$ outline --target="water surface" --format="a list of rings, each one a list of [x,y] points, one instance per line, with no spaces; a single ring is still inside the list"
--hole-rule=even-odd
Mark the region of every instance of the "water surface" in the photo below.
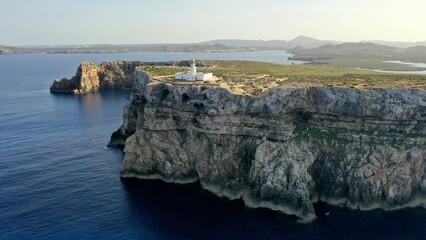
[[[419,70],[409,70],[405,71],[391,70],[373,69],[357,68],[357,69],[369,71],[384,73],[406,74],[426,74],[426,69],[425,71],[426,65],[426,63],[416,63],[397,61],[383,61],[383,62],[400,64],[405,65],[407,65],[414,68],[419,68]]]

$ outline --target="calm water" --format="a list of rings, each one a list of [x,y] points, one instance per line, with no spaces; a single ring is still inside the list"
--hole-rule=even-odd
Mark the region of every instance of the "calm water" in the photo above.
[[[387,213],[382,211],[362,212],[317,205],[318,220],[308,225],[299,224],[293,219],[267,211],[245,209],[240,201],[230,201],[216,197],[201,189],[197,184],[187,185],[176,185],[153,181],[120,181],[119,174],[122,158],[122,151],[105,148],[111,134],[121,123],[121,110],[128,100],[128,91],[109,91],[81,96],[61,95],[51,95],[48,90],[53,79],[73,75],[78,64],[84,60],[90,60],[98,63],[105,60],[140,60],[153,61],[191,59],[240,59],[287,63],[285,52],[257,52],[253,53],[164,53],[49,55],[42,54],[20,55],[0,55],[0,240],[11,239],[303,239],[307,238],[324,239],[426,239],[426,209],[411,209]],[[326,217],[324,212],[332,212]]]
[[[426,70],[424,70],[426,67],[426,63],[416,63],[397,61],[383,61],[383,62],[400,64],[403,65],[407,65],[414,68],[419,68],[419,70],[401,71],[382,70],[380,69],[366,69],[358,68],[358,69],[370,71],[385,73],[389,73],[408,74],[426,74]]]

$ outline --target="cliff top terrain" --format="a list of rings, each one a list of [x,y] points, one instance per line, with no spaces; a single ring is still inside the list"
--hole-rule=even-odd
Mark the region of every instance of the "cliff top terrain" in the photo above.
[[[288,88],[322,86],[329,86],[345,88],[354,88],[368,90],[378,88],[388,88],[397,89],[401,88],[422,89],[426,89],[426,75],[380,73],[351,69],[326,66],[296,65],[284,65],[258,62],[242,61],[197,61],[197,67],[200,72],[212,72],[216,78],[212,80],[205,81],[191,82],[174,80],[174,74],[182,71],[186,71],[187,67],[173,66],[141,66],[136,69],[145,72],[158,81],[163,81],[177,86],[198,85],[207,85],[228,88],[231,92],[239,94],[260,95],[268,89],[273,88]]]

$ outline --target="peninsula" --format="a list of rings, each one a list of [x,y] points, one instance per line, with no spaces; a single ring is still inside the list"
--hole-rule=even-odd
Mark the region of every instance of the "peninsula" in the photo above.
[[[54,85],[76,81],[79,87],[85,79],[99,78],[99,88],[78,88],[72,93],[85,93],[108,86],[105,76],[113,82],[121,82],[125,79],[132,83],[131,100],[123,112],[123,125],[111,136],[110,147],[124,147],[125,155],[121,171],[121,178],[161,179],[168,182],[185,183],[200,181],[202,187],[218,195],[233,199],[242,199],[247,206],[267,208],[297,216],[303,221],[309,221],[317,217],[312,204],[319,201],[363,210],[378,209],[390,210],[405,207],[426,207],[426,84],[426,75],[403,75],[376,73],[321,66],[287,66],[263,63],[238,61],[198,61],[197,65],[202,71],[211,72],[218,79],[202,81],[175,80],[175,73],[187,71],[190,61],[164,63],[120,62],[103,63],[99,66],[83,63],[74,80],[55,81]],[[116,66],[113,70],[105,66]]]

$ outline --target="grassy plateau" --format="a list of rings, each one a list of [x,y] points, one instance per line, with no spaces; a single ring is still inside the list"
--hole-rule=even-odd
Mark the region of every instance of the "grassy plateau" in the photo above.
[[[199,72],[212,72],[216,78],[206,81],[189,82],[174,80],[174,73],[185,71],[189,68],[169,66],[143,66],[138,69],[145,72],[152,77],[161,81],[165,81],[171,84],[182,85],[207,85],[224,87],[235,93],[240,94],[260,95],[268,89],[273,88],[289,88],[319,86],[325,86],[347,88],[355,88],[365,90],[380,88],[398,88],[426,89],[426,75],[380,73],[326,65],[283,65],[259,62],[243,61],[207,61],[197,61],[198,69]]]

